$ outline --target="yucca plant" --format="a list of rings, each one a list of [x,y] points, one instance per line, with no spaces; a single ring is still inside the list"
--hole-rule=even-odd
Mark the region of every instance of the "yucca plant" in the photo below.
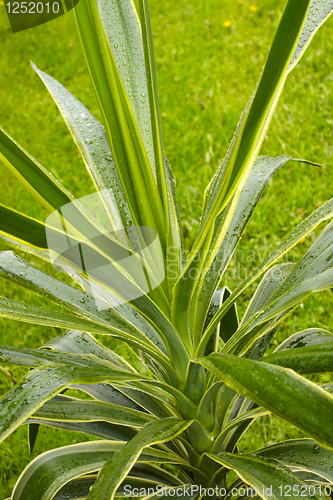
[[[78,147],[96,189],[94,196],[76,200],[53,176],[0,129],[0,154],[2,160],[51,213],[45,224],[0,205],[0,237],[11,246],[65,269],[75,282],[73,286],[35,267],[11,251],[0,252],[0,276],[63,307],[66,313],[0,298],[0,316],[25,322],[68,329],[66,333],[38,349],[1,346],[0,361],[33,369],[0,401],[0,433],[3,440],[20,425],[29,424],[30,446],[34,444],[39,424],[85,433],[98,439],[49,451],[36,458],[22,473],[11,496],[12,500],[85,499],[108,500],[118,496],[139,496],[143,498],[231,498],[244,497],[281,498],[288,496],[317,499],[327,496],[333,473],[333,388],[311,382],[301,375],[333,371],[333,334],[315,327],[292,335],[271,354],[264,354],[282,321],[313,293],[333,287],[333,223],[329,223],[297,263],[278,263],[282,257],[322,222],[333,218],[333,199],[321,206],[292,231],[236,289],[218,288],[236,247],[270,177],[292,157],[257,156],[286,79],[306,49],[318,28],[333,11],[333,0],[288,0],[259,82],[244,111],[228,151],[205,192],[200,225],[191,251],[185,263],[173,175],[163,151],[148,0],[80,0],[73,13],[101,112],[102,125],[61,84],[34,67],[52,95]],[[310,438],[285,441],[247,454],[238,453],[238,442],[254,420],[268,414],[275,414],[305,432]],[[127,361],[95,339],[93,334],[114,337],[130,346],[131,357]],[[254,281],[259,283],[240,322],[235,303]],[[81,398],[64,394],[68,388],[78,389]]]

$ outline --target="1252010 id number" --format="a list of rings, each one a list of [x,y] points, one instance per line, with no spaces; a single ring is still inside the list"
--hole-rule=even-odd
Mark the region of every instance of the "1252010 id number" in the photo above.
[[[323,495],[330,496],[332,492],[332,485],[326,484],[328,485],[310,485],[304,484],[302,485],[282,485],[278,487],[280,495],[286,497],[290,496],[291,497],[303,497],[314,496],[318,494]]]
[[[10,3],[10,2],[6,4],[8,14],[31,14],[52,13],[56,14],[59,13],[60,7],[60,3],[56,2],[50,3],[51,2],[44,3],[40,2],[34,3],[36,2],[28,2],[25,1],[21,2],[16,2]]]

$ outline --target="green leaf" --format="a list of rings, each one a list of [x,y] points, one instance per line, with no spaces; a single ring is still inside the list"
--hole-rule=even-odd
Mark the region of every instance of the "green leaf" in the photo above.
[[[35,248],[26,243],[27,242],[23,243],[7,235],[3,234],[0,229],[0,242],[7,246],[14,248],[23,252],[34,256],[48,263],[51,263],[50,254],[48,250]],[[1,211],[1,206],[0,209]]]
[[[30,425],[30,424],[45,425],[54,428],[73,432],[77,432],[102,439],[125,441],[129,441],[137,432],[136,430],[130,427],[123,426],[101,421],[83,422],[66,422],[62,421],[46,420],[30,417],[23,423]]]
[[[80,476],[73,480],[65,484],[55,495],[52,500],[64,500],[64,498],[71,500],[84,500],[88,494],[91,487],[95,481],[97,476],[96,474],[90,474],[85,476]]]
[[[118,354],[103,345],[99,342],[91,335],[84,332],[72,330],[68,332],[63,336],[54,338],[42,346],[45,349],[51,349],[54,351],[60,351],[66,353],[71,353],[80,355],[84,358],[90,358],[92,354],[98,358],[98,359],[113,363],[122,369],[133,371],[133,367]]]
[[[178,278],[181,264],[181,238],[179,220],[175,195],[173,189],[170,168],[164,157],[159,112],[156,77],[154,53],[148,3],[140,2],[141,26],[134,5],[130,0],[117,0],[112,4],[112,11],[107,1],[99,0],[97,4],[106,35],[125,90],[133,110],[134,116],[146,150],[149,161],[154,173],[164,210],[167,215],[167,244],[166,263],[167,283],[170,292],[174,281]],[[135,65],[133,65],[133,57],[135,57]],[[118,50],[120,45],[123,50]]]
[[[203,215],[191,258],[187,266],[197,254],[206,236],[211,223],[227,204],[235,193],[236,200],[257,156],[288,74],[289,65],[300,39],[304,38],[303,30],[309,30],[309,25],[304,26],[309,10],[310,1],[306,0],[299,2],[289,0],[286,6],[270,50],[263,73],[251,98],[243,114],[228,152],[221,166],[206,189],[204,200]],[[314,24],[311,28],[311,32],[315,32],[319,28]],[[320,5],[315,6],[320,9]]]
[[[242,292],[289,251],[322,222],[333,217],[333,199],[331,199],[316,210],[293,230],[286,239],[283,240],[281,244],[276,247],[266,259],[237,287],[215,315],[206,329],[202,341],[202,345],[205,345],[205,343],[212,333],[219,322]]]
[[[325,500],[323,496],[319,494],[313,495],[308,495],[308,487],[307,483],[298,478],[285,466],[276,460],[250,455],[231,454],[224,452],[217,455],[208,454],[208,456],[225,467],[236,471],[238,476],[246,483],[256,490],[253,495],[259,494],[262,499],[269,500],[281,500],[285,498],[285,489],[289,486],[293,492],[293,487],[298,488],[302,486],[306,486],[304,498],[308,500],[319,499]],[[295,496],[301,496],[297,492]]]
[[[264,156],[260,156],[256,160],[238,197],[231,201],[228,205],[216,219],[214,225],[214,231],[209,250],[207,253],[201,274],[196,285],[196,289],[191,298],[191,303],[192,329],[196,330],[198,336],[202,329],[203,320],[206,314],[209,301],[221,278],[253,213],[269,180],[277,170],[290,160],[302,162],[304,160],[283,156],[274,157]]]
[[[220,207],[224,205],[236,188],[242,176],[253,162],[258,151],[269,123],[286,78],[286,71],[297,46],[309,9],[310,1],[297,1],[289,0],[286,6],[270,49],[263,73],[259,82],[245,122],[239,147],[235,152],[224,174],[222,187],[218,186],[217,179],[214,186],[214,202],[218,203]]]
[[[227,313],[221,321],[218,326],[218,332],[221,339],[225,342],[237,331],[238,327],[238,316],[236,304],[232,304],[234,305],[229,309]],[[224,287],[223,298],[223,302],[227,300],[231,293],[231,291],[226,287]]]
[[[66,498],[84,500],[87,496],[91,487],[96,479],[96,475],[88,475],[75,479],[63,487],[56,495],[53,500],[63,500]],[[128,496],[129,489],[136,492],[136,487],[139,492],[142,488],[146,491],[155,490],[157,485],[156,482],[146,480],[136,477],[128,477],[124,483],[117,489],[117,496]],[[135,466],[135,473],[138,467],[139,466]],[[164,488],[169,489],[168,485]],[[162,498],[164,498],[163,494]]]
[[[250,318],[261,310],[264,305],[281,285],[290,273],[293,267],[293,263],[285,263],[283,264],[278,264],[269,269],[258,286],[254,294],[242,319],[242,325],[251,319]],[[270,344],[279,326],[275,320],[258,325],[255,335],[258,338],[245,353],[245,356],[254,359],[258,359],[262,357]]]
[[[43,350],[25,349],[14,347],[3,346],[0,350],[0,359],[7,363],[28,366],[58,365],[63,364],[67,366],[76,366],[80,367],[85,366],[89,367],[93,364],[96,366],[101,365],[102,367],[109,366],[124,370],[128,372],[136,373],[131,366],[124,362],[111,351],[109,356],[100,357],[100,349],[96,350],[97,341],[95,344],[95,350],[91,349],[94,354],[73,354],[54,352]],[[147,395],[159,400],[163,403],[167,404],[173,411],[177,406],[177,400],[175,396],[179,398],[179,403],[185,411],[188,406],[192,408],[190,403],[185,396],[174,388],[170,388],[167,384],[150,379],[150,385],[141,385],[138,378],[134,388],[143,392],[143,396],[139,399],[147,399]],[[90,345],[94,346],[94,342],[90,341],[88,336],[80,336],[81,341],[89,342]],[[122,389],[127,393],[131,393],[131,384],[129,384],[129,389]],[[154,387],[153,382],[161,388]],[[142,379],[149,378],[144,375]],[[48,345],[52,345],[51,341]],[[92,392],[88,390],[84,392]]]
[[[311,248],[308,253],[300,262],[296,268],[287,278],[261,311],[262,315],[255,317],[253,323],[248,330],[249,332],[253,328],[253,324],[264,324],[267,316],[271,326],[275,325],[285,317],[293,310],[298,307],[300,303],[312,293],[318,291],[331,287],[332,268],[328,268],[332,265],[331,255],[331,251],[330,247],[328,253],[322,248],[320,257],[316,258],[315,252],[310,252]],[[242,337],[246,338],[247,333],[240,332]],[[316,262],[312,267],[311,257]],[[273,319],[277,316],[278,321]],[[315,272],[319,273],[316,277]]]
[[[186,378],[186,382],[184,392],[195,405],[199,404],[200,401],[204,393],[205,385],[206,381],[204,372],[203,368],[199,365],[191,361],[189,364]],[[186,418],[193,418],[190,416]]]
[[[141,479],[152,482],[151,487],[155,486],[155,489],[159,483],[160,484],[172,486],[179,485],[183,485],[182,476],[185,476],[188,481],[187,475],[180,473],[179,474],[180,477],[176,477],[176,475],[166,471],[158,466],[150,464],[143,463],[137,463],[132,469],[129,474],[129,478],[137,476]],[[123,485],[127,482],[124,480]],[[120,487],[123,488],[123,486]]]
[[[73,196],[44,168],[25,151],[0,127],[0,158],[5,164],[19,179],[24,185],[43,205],[48,211],[52,211],[74,200]]]
[[[176,180],[170,165],[164,155],[164,162],[168,183],[166,187],[167,190],[168,206],[169,213],[168,224],[167,251],[166,256],[166,270],[167,278],[170,289],[173,288],[178,278],[182,271],[184,262],[184,248],[183,235],[181,227],[181,222],[177,200],[176,187]]]
[[[152,29],[150,20],[149,5],[148,0],[139,0],[139,10],[141,26],[144,55],[145,70],[147,81],[147,92],[149,104],[151,128],[152,132],[152,142],[154,151],[157,179],[161,197],[167,217],[167,239],[166,268],[167,282],[170,298],[173,287],[182,269],[182,239],[179,216],[174,185],[174,180],[171,168],[163,153],[163,147],[161,125],[157,87],[157,81]]]
[[[3,317],[18,321],[47,326],[70,329],[74,330],[79,328],[85,332],[98,333],[106,335],[111,335],[120,338],[128,343],[147,351],[153,356],[157,356],[162,365],[169,367],[167,360],[158,354],[155,347],[137,330],[133,336],[133,331],[129,334],[118,328],[111,325],[103,324],[99,324],[84,317],[66,313],[62,313],[40,307],[32,306],[16,301],[0,297],[0,317]],[[172,367],[170,373],[174,373]]]
[[[209,340],[205,350],[205,356],[213,352],[217,351],[219,343],[219,337],[225,342],[235,333],[238,328],[238,315],[235,302],[228,311],[219,324]],[[218,289],[213,295],[211,303],[206,319],[205,326],[207,326],[221,306],[227,299],[230,296],[231,292],[226,286],[221,289]]]
[[[241,324],[245,323],[252,316],[256,313],[262,310],[264,306],[285,281],[290,274],[294,265],[291,263],[284,263],[282,264],[278,264],[269,269],[265,274],[252,297],[250,302],[242,319]]]
[[[95,398],[108,403],[112,403],[139,410],[143,408],[159,418],[163,418],[170,415],[170,413],[161,401],[156,401],[155,397],[152,397],[144,392],[127,387],[114,388],[107,384],[98,384],[92,385],[80,384],[75,386]],[[107,359],[110,355],[110,351],[100,344],[90,335],[80,332],[72,331],[63,336],[56,338],[44,345],[44,346],[64,352],[70,352],[82,354],[88,354],[93,353],[103,359]]]
[[[62,328],[70,328],[74,329],[78,328],[88,332],[102,333],[106,334],[110,333],[110,329],[106,326],[99,325],[84,318],[70,314],[57,312],[40,307],[32,306],[16,301],[0,297],[0,317],[10,318],[10,319],[29,323]],[[118,336],[127,336],[125,334]]]
[[[149,338],[155,338],[154,342],[158,345],[162,342],[161,341],[157,341],[155,324],[142,314],[139,307],[135,308],[132,303],[123,302],[123,303],[117,305],[116,310],[128,321],[134,325],[137,329],[143,333]],[[100,300],[102,305],[106,305],[110,308],[114,307],[116,297],[109,292],[101,285],[96,287],[94,290],[94,296],[98,302]],[[85,278],[74,273],[72,277],[87,293],[91,294],[91,282]],[[148,309],[146,305],[148,301],[150,309],[156,314],[154,306],[147,297],[144,301],[146,310]]]
[[[34,448],[37,437],[39,431],[40,425],[37,423],[31,423],[29,424],[28,425],[28,438],[29,450],[30,454],[32,453]]]
[[[132,304],[136,307],[149,319],[165,341],[168,346],[173,365],[181,380],[185,380],[188,363],[190,359],[190,354],[183,338],[175,328],[174,324],[166,317],[164,313],[160,310],[146,297],[141,296],[133,300]]]
[[[9,237],[23,244],[44,250],[48,250],[45,228],[44,224],[34,219],[2,205],[0,205],[0,232],[4,235]]]
[[[148,422],[154,420],[153,416],[149,414],[112,404],[105,403],[98,401],[88,401],[72,398],[65,396],[57,396],[46,403],[33,414],[33,418],[36,419],[62,421],[87,421],[103,421],[115,424],[133,427],[142,428]]]
[[[147,395],[151,396],[154,400],[158,400],[168,407],[168,413],[173,415],[180,412],[179,405],[180,407],[179,400],[178,402],[175,395],[179,396],[181,402],[185,402],[186,406],[190,406],[190,404],[185,396],[179,391],[162,382],[153,379],[149,379],[149,384],[143,384],[138,381],[134,384],[128,383],[126,386],[132,389],[140,391]]]
[[[72,479],[76,478],[81,475],[97,471],[103,467],[105,463],[113,457],[116,452],[124,447],[124,443],[107,441],[97,441],[77,444],[51,450],[40,455],[26,467],[15,486],[12,496],[12,500],[36,500],[36,497],[41,500],[51,500],[56,492],[65,484]],[[147,450],[138,457],[138,461],[144,463],[158,461],[165,462],[169,462],[172,455],[158,450]],[[182,463],[182,460],[175,456],[173,456],[174,463]]]
[[[308,275],[304,272],[304,282],[301,278],[297,279],[297,272],[298,268],[302,268],[302,259],[300,264],[290,274],[288,267],[281,268],[281,267],[271,269],[267,274],[269,284],[268,288],[272,293],[268,300],[266,295],[266,302],[260,301],[261,309],[258,311],[254,311],[252,315],[247,315],[248,320],[244,322],[236,333],[223,348],[223,352],[244,354],[256,339],[270,331],[276,326],[293,310],[299,306],[301,302],[305,299],[312,293],[323,290],[330,287],[333,282],[333,268],[320,272],[331,264],[324,251],[323,264],[316,263],[314,268],[309,264]],[[315,275],[315,268],[319,274]]]
[[[217,415],[217,411],[216,404],[218,400],[218,395],[224,384],[220,382],[216,382],[209,387],[204,394],[198,406],[197,417],[200,423],[204,425],[208,430],[212,432],[216,424]]]
[[[282,350],[287,349],[303,347],[314,345],[323,344],[331,344],[333,341],[333,334],[329,331],[318,328],[312,328],[293,334],[280,344],[278,346],[274,352],[278,352]]]
[[[310,247],[304,256],[294,267],[287,277],[282,278],[280,286],[274,290],[271,296],[261,306],[260,316],[256,315],[244,332],[240,331],[235,337],[246,337],[256,325],[261,324],[268,320],[272,320],[274,316],[281,315],[285,316],[285,312],[296,306],[312,292],[323,289],[330,286],[330,274],[332,270],[333,261],[332,256],[332,234],[333,225],[331,222]],[[270,328],[274,327],[274,322],[270,324]],[[235,338],[231,341],[235,343]],[[324,284],[328,281],[328,285]]]
[[[254,402],[295,425],[311,436],[319,443],[328,448],[333,449],[333,423],[329,416],[333,409],[333,397],[321,388],[290,370],[265,363],[235,356],[215,353],[198,360],[198,361],[231,388],[250,399]],[[306,406],[307,411],[303,412]]]
[[[51,300],[57,304],[63,306],[78,315],[99,324],[103,327],[109,329],[121,338],[125,337],[136,346],[139,340],[142,348],[152,355],[167,371],[172,380],[176,380],[177,376],[172,368],[166,355],[166,348],[158,332],[129,304],[124,304],[117,308],[111,307],[101,310],[97,307],[96,298],[87,293],[74,288],[30,265],[8,250],[7,252],[0,252],[0,275],[11,281]],[[92,342],[91,337],[86,336],[85,342]],[[126,319],[120,314],[124,312]],[[97,344],[95,340],[95,350]],[[134,326],[131,321],[135,322]]]
[[[99,383],[103,382],[120,383],[131,380],[137,380],[144,379],[145,376],[113,369],[98,363],[91,363],[90,367],[87,362],[87,366],[50,366],[39,368],[29,372],[12,390],[0,399],[0,441],[4,440],[10,433],[20,425],[49,399],[63,390],[70,385],[76,383]]]
[[[333,3],[329,1],[317,0],[310,2],[297,2],[290,0],[287,4],[271,47],[266,63],[264,71],[258,84],[254,98],[249,101],[249,110],[244,127],[240,129],[242,136],[237,152],[229,185],[234,181],[235,187],[240,177],[237,167],[238,162],[244,161],[250,150],[255,155],[267,130],[271,118],[286,79],[287,75],[296,65],[305,51],[316,32],[333,11]],[[215,190],[217,183],[215,179]]]
[[[31,218],[2,205],[0,205],[0,232],[5,238],[9,238],[11,244],[17,245],[19,249],[23,245],[23,250],[32,253],[49,261],[49,257],[45,257],[45,250],[48,250],[48,241],[46,237],[46,228],[47,226],[48,236],[52,241],[65,238],[68,244],[72,247],[78,248],[78,245],[88,253],[90,259],[95,261],[98,265],[104,265],[113,262],[110,254],[114,256],[116,251],[124,252],[124,247],[104,234],[100,234],[99,241],[100,248],[95,248],[93,244],[86,240],[78,239],[69,234],[55,228],[46,225],[35,219]],[[96,230],[81,212],[75,207],[74,214],[79,233],[87,231],[90,236],[93,228],[95,236]],[[74,252],[69,255],[70,258],[65,261],[69,263],[69,266],[78,272],[82,272],[82,264],[78,252]],[[119,272],[120,278],[123,278],[122,272],[114,267],[114,272]],[[131,286],[138,286],[132,282],[131,281]],[[37,252],[30,248],[34,246]],[[135,259],[141,259],[137,255]],[[129,250],[125,249],[128,255]]]
[[[89,219],[89,215],[75,198],[50,174],[22,149],[8,136],[0,129],[0,157],[9,168],[14,172],[27,188],[44,206],[48,211],[61,210],[61,207],[71,203],[72,213],[76,221],[76,229],[83,234],[92,234],[92,226],[96,226],[93,220]],[[2,215],[5,219],[0,227],[0,230],[25,242],[23,238],[29,228],[22,226],[20,231],[18,225],[21,218],[21,225],[23,216],[2,206],[1,209]],[[35,225],[35,233],[43,231],[43,226],[32,219],[26,218],[30,226]],[[14,222],[14,232],[6,231],[6,227],[10,228]],[[38,246],[29,239],[25,239],[34,246]],[[97,228],[93,227],[94,236]],[[47,248],[45,242],[43,248]]]
[[[119,405],[123,407],[129,408],[140,411],[148,410],[135,402],[118,389],[115,388],[108,384],[77,384],[75,387],[88,394],[95,399],[108,403]]]
[[[159,109],[159,104],[157,88],[157,81],[152,29],[150,18],[149,5],[148,0],[139,0],[140,30],[142,34],[143,59],[147,86],[147,95],[146,99],[150,113],[150,124],[152,132],[152,137],[158,181],[164,203],[167,194],[166,187],[166,180],[163,157],[163,150],[161,124]]]
[[[120,404],[126,407],[142,411],[143,409],[159,418],[164,418],[170,416],[170,409],[165,404],[165,393],[158,393],[159,397],[157,399],[156,391],[150,394],[143,392],[140,386],[138,390],[133,388],[128,385],[115,388],[107,384],[97,384],[93,385],[81,384],[76,384],[75,388],[79,389],[97,399],[110,403]],[[173,405],[177,402],[173,399],[172,399]]]
[[[163,209],[156,182],[133,111],[114,57],[109,44],[102,21],[99,17],[97,5],[94,0],[86,0],[75,6],[74,13],[84,54],[100,106],[106,134],[120,179],[130,208],[131,214],[136,225],[142,225],[156,228],[163,243],[165,240],[165,222]]]
[[[113,357],[109,356],[109,360],[106,356],[101,357],[95,355],[100,353],[93,351],[86,355],[70,353],[53,352],[45,349],[33,349],[10,346],[0,346],[1,361],[9,364],[13,364],[21,366],[38,367],[46,365],[52,365],[87,366],[96,365],[112,366],[118,369],[135,372],[131,365],[118,362],[122,358],[117,359],[115,354]],[[83,341],[86,339],[81,337]]]
[[[156,332],[146,324],[146,331],[149,331],[149,338],[145,337],[140,330],[131,324],[123,317],[119,314],[118,309],[112,308],[104,309],[100,310],[97,306],[95,297],[87,293],[77,289],[45,273],[29,264],[10,251],[0,252],[0,276],[1,276],[46,298],[57,304],[62,306],[77,314],[88,316],[92,321],[97,322],[104,326],[110,326],[140,339],[145,343],[149,344],[152,350],[156,350],[156,346],[165,353],[166,351],[162,340]],[[140,326],[144,323],[143,317]]]
[[[231,419],[222,429],[220,434],[216,438],[214,442],[213,451],[226,450],[229,443],[229,439],[228,435],[233,429],[241,424],[244,425],[245,423],[247,427],[256,419],[262,416],[268,415],[272,412],[262,408],[255,408],[244,412],[240,414],[236,417]]]
[[[332,342],[321,345],[315,345],[284,350],[265,356],[262,361],[287,368],[289,368],[299,373],[306,374],[321,372],[333,372],[333,335],[331,341]]]
[[[315,34],[322,25],[328,18],[332,14],[333,8],[333,4],[332,0],[312,0],[303,28],[302,32],[287,71],[290,72],[297,64],[307,48]]]
[[[217,434],[221,429],[227,413],[232,403],[238,395],[237,392],[232,389],[226,385],[222,383],[222,387],[217,395],[215,407],[216,430]]]
[[[156,110],[150,106],[147,77],[141,27],[134,3],[129,0],[115,0],[111,6],[106,0],[97,0],[97,5],[100,17],[122,82],[132,108],[134,116],[144,144],[151,167],[156,175],[156,166],[157,160],[154,148],[154,142],[156,139],[155,130],[152,126],[152,114]]]
[[[331,483],[333,483],[333,476],[332,467],[333,455],[332,451],[323,448],[314,441],[309,439],[297,439],[293,440],[288,440],[262,449],[255,452],[255,454],[263,457],[272,458],[282,462],[289,467],[296,467],[306,471],[309,471],[317,474]]]
[[[156,306],[148,296],[142,296],[135,300],[135,305],[149,317],[154,329],[156,325],[163,339],[168,339],[166,342],[181,372],[186,370],[186,358],[188,358],[185,347],[170,322],[160,309]],[[92,331],[87,328],[87,322],[83,323],[79,319],[77,325],[69,322],[65,327],[73,328],[77,327],[87,331]],[[124,306],[121,310],[126,310],[132,316],[136,314],[130,312],[131,306]],[[125,334],[121,330],[117,330],[117,335],[123,338]],[[101,333],[108,333],[106,329],[102,328],[94,331],[98,331]],[[97,253],[93,253],[93,258],[102,257]],[[43,235],[45,238],[45,229],[43,225],[40,225],[44,234]],[[25,219],[20,221],[20,225],[25,223]],[[19,310],[23,308],[19,305],[15,305]],[[141,337],[144,343],[144,337],[137,332]],[[128,341],[132,338],[127,335]],[[39,317],[38,311],[36,309],[37,317]],[[44,247],[46,247],[46,240],[42,243],[45,243]],[[139,321],[138,315],[136,323]],[[59,234],[56,232],[55,237]],[[14,312],[12,317],[15,317]]]
[[[64,500],[64,498],[71,500],[84,500],[88,494],[91,487],[96,479],[97,475],[95,474],[91,474],[84,476],[80,476],[64,485],[55,495],[52,500]]]
[[[128,227],[133,223],[119,177],[105,133],[103,126],[96,120],[80,101],[79,101],[63,86],[50,76],[39,70],[36,66],[32,64],[33,68],[40,77],[47,88],[58,107],[81,154],[87,169],[94,182],[99,194],[102,198],[115,230]]]
[[[204,242],[203,246],[197,254],[195,259],[188,261],[181,276],[179,278],[173,289],[173,297],[171,309],[171,317],[172,321],[187,347],[191,353],[193,350],[193,339],[191,334],[190,325],[189,303],[195,282],[199,275],[203,264],[203,257],[209,250],[210,240],[215,226],[211,225],[210,231]]]
[[[115,455],[113,459],[106,463],[99,475],[96,482],[87,498],[90,500],[103,498],[112,500],[118,487],[128,474],[140,455],[140,454],[145,447],[168,441],[175,438],[185,430],[190,425],[191,421],[184,421],[174,418],[168,418],[147,424],[130,442],[129,441],[120,452]]]
[[[196,418],[189,427],[187,431],[188,441],[194,448],[197,453],[202,456],[202,454],[211,448],[212,444],[212,436]],[[199,464],[197,466],[201,469],[199,470],[205,471],[200,460]]]
[[[333,247],[332,239],[333,229],[333,222],[330,222],[311,245],[305,254],[294,267],[291,272],[268,302],[268,304],[285,293],[290,289],[326,270],[330,269],[333,265],[333,259],[332,255]]]
[[[117,389],[121,391],[122,394],[138,405],[159,418],[164,418],[170,416],[170,408],[165,403],[165,399],[162,394],[160,398],[156,398],[156,393],[152,394],[141,390],[141,386],[137,389],[133,387],[129,387],[128,385],[125,387],[117,387]],[[176,401],[173,402],[176,403]]]
[[[271,319],[300,303],[312,293],[324,290],[333,286],[333,270],[332,268],[322,272],[317,275],[301,282],[293,288],[289,288],[284,294],[267,304],[263,310],[263,314],[259,317],[260,318],[256,321],[262,323]]]

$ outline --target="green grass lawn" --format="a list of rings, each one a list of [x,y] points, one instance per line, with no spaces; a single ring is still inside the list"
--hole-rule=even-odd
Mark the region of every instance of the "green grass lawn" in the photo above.
[[[176,174],[181,215],[186,237],[186,246],[190,246],[198,224],[203,191],[224,155],[240,115],[260,74],[284,4],[284,0],[165,0],[151,0],[151,5],[165,152]],[[331,56],[333,49],[333,18],[320,30],[306,54],[289,78],[261,153],[268,155],[286,154],[315,161],[322,165],[321,169],[298,163],[289,163],[271,180],[247,229],[227,277],[228,284],[231,289],[293,228],[307,215],[332,196],[333,118],[333,64]],[[3,5],[0,1],[0,125],[60,180],[77,197],[94,192],[76,148],[56,108],[40,80],[30,66],[29,60],[61,82],[86,105],[98,119],[99,111],[89,78],[71,14],[34,29],[15,34],[11,32]],[[29,455],[25,428],[20,428],[0,446],[0,499],[7,498],[19,474],[31,458],[48,449],[86,439],[82,436],[45,428],[41,430],[33,456]],[[314,295],[280,327],[279,340],[306,327],[320,327],[333,330],[332,292]],[[45,221],[47,213],[4,166],[0,163],[1,203]],[[0,320],[0,343],[36,347],[58,334],[60,330]],[[243,445],[244,450],[280,439],[302,435],[279,419],[266,417],[254,425]],[[0,294],[39,305],[45,304],[42,299],[30,296],[6,282],[0,281]],[[4,371],[0,371],[0,393],[6,392],[25,371],[3,365]],[[312,233],[287,259],[297,259],[314,237]],[[243,311],[250,296],[245,296],[238,306]]]

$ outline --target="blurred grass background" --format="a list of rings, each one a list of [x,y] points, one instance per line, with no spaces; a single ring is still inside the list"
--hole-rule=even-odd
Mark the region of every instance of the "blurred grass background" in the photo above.
[[[198,224],[203,191],[224,155],[240,115],[257,81],[284,6],[284,0],[150,0],[151,5],[165,152],[176,174],[180,209],[186,238],[186,246],[190,247]],[[333,118],[332,112],[333,98],[332,92],[333,74],[332,53],[332,18],[319,31],[303,59],[289,77],[268,135],[260,154],[275,155],[286,154],[322,163],[321,169],[298,163],[289,163],[275,175],[269,184],[243,238],[226,279],[230,288],[234,287],[286,234],[317,207],[332,196]],[[2,1],[0,1],[0,125],[78,197],[92,193],[93,189],[78,152],[56,108],[43,85],[30,66],[29,59],[63,84],[85,104],[96,117],[100,116],[71,13],[39,27],[15,34],[11,30]],[[46,428],[40,430],[34,454],[29,455],[25,427],[19,429],[0,446],[0,499],[7,498],[19,474],[31,459],[47,449],[85,439],[83,435],[68,433]],[[313,296],[281,326],[278,341],[299,330],[314,327],[333,329],[331,316],[332,296],[331,291]],[[0,169],[0,202],[44,221],[47,214],[2,163]],[[0,320],[0,343],[30,347],[37,347],[59,334],[60,330]],[[243,444],[243,451],[302,434],[278,419],[267,416],[255,424]],[[9,297],[43,306],[43,301],[1,280],[0,293]],[[25,370],[4,366],[0,372],[0,394],[13,387],[14,379],[23,375]],[[293,260],[299,257],[316,235],[312,234],[287,258]],[[243,311],[249,298],[248,293],[239,304],[239,310]]]

